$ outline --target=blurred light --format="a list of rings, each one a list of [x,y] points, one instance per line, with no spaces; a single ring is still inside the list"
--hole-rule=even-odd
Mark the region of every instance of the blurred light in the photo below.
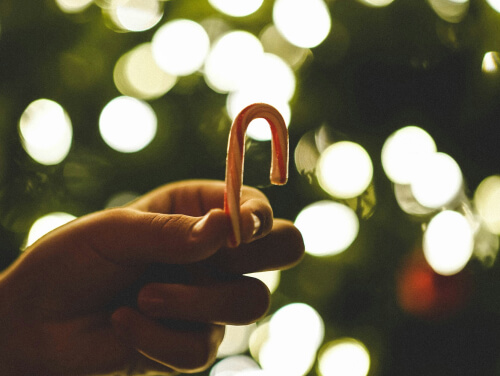
[[[177,82],[177,77],[167,73],[158,66],[155,61],[150,43],[145,43],[136,47],[122,56],[116,63],[113,74],[115,85],[122,94],[144,99],[155,99],[167,93]]]
[[[144,148],[152,141],[156,134],[157,126],[157,119],[154,111],[148,103],[126,96],[121,96],[110,101],[102,110],[99,120],[99,127],[101,135],[105,142],[112,148],[118,151],[126,153],[136,152]]]
[[[374,7],[384,7],[389,5],[395,0],[358,0],[361,2],[366,5]]]
[[[305,60],[310,51],[311,50],[295,46],[287,41],[278,31],[274,24],[271,24],[264,29],[260,36],[261,42],[265,51],[277,55],[289,64],[292,68],[296,69],[300,67]]]
[[[438,152],[428,155],[422,160],[411,181],[411,189],[414,196],[417,201],[424,206],[430,208],[441,208],[453,202],[460,195],[463,185],[463,180],[460,168],[454,159],[447,154]]]
[[[27,106],[20,118],[19,125],[19,130],[23,147],[32,158],[39,163],[46,165],[54,165],[59,163],[66,158],[71,148],[73,133],[71,121],[68,115],[61,105],[49,99],[38,99]]]
[[[152,39],[152,47],[153,55],[159,67],[171,75],[185,76],[193,73],[202,67],[210,47],[210,40],[204,28],[196,22],[185,19],[177,19],[166,23],[157,30]]]
[[[494,73],[498,71],[498,67],[500,60],[500,58],[498,53],[499,52],[491,51],[485,54],[483,58],[482,65],[482,71],[485,73]]]
[[[68,13],[77,13],[82,11],[89,7],[93,2],[93,0],[56,0],[57,5],[63,12]]]
[[[105,206],[106,208],[110,208],[124,206],[139,197],[139,194],[138,194],[134,192],[121,192],[112,196],[107,202]]]
[[[288,103],[268,97],[265,92],[236,91],[229,94],[226,100],[226,106],[229,117],[234,120],[241,110],[253,103],[266,103],[271,105],[277,109],[284,119],[286,125],[288,126],[290,122],[291,110]],[[264,119],[257,118],[252,121],[247,129],[246,135],[255,140],[260,141],[269,141],[272,137],[272,133],[268,122]]]
[[[251,33],[244,31],[232,31],[223,35],[216,40],[209,53],[204,67],[205,79],[208,85],[215,91],[225,93],[232,91],[238,90],[245,81],[248,74],[254,71],[254,67],[262,60],[263,48],[259,40]]]
[[[294,154],[294,159],[297,171],[301,174],[312,178],[316,168],[317,162],[319,159],[320,154],[316,146],[315,140],[315,136],[313,132],[307,132],[302,136],[297,144]]]
[[[352,243],[358,235],[359,227],[359,221],[356,215],[352,209],[339,203],[331,201],[320,201],[305,207],[298,215],[295,221],[295,225],[301,233],[304,239],[306,252],[314,256],[329,256],[338,254],[346,250]]]
[[[325,40],[329,33],[331,28],[331,17],[327,6],[323,0],[277,0],[274,5],[273,12],[273,20],[277,28],[284,37],[291,43],[299,47],[308,48],[312,48],[317,46]]]
[[[254,360],[249,357],[245,355],[236,355],[224,359],[215,364],[210,371],[209,376],[236,376],[241,374],[239,373],[243,371],[254,370],[260,370],[259,366]]]
[[[317,174],[318,180],[321,186],[326,192],[335,197],[344,199],[356,197],[363,193],[371,183],[373,175],[373,166],[370,157],[364,148],[357,143],[346,141],[341,141],[331,145],[321,153],[317,168]]]
[[[216,9],[221,12],[230,16],[237,17],[242,17],[247,16],[257,11],[261,6],[264,0],[209,0],[209,3]]]
[[[370,354],[364,345],[360,342],[351,338],[344,338],[327,343],[322,349],[318,357],[318,366],[319,376],[366,376],[370,369]]]
[[[269,271],[259,272],[247,274],[248,276],[259,279],[261,281],[266,285],[270,292],[270,293],[274,293],[277,289],[279,285],[280,281],[281,272],[278,270],[271,270],[273,271]]]
[[[500,13],[500,0],[486,0],[487,2],[495,11]]]
[[[466,218],[458,212],[447,210],[441,212],[432,218],[425,231],[423,246],[425,258],[435,272],[444,275],[452,275],[457,273],[463,269],[472,255],[474,246],[472,229]]]
[[[273,314],[269,322],[269,337],[261,347],[259,355],[259,361],[263,369],[273,375],[280,374],[291,376],[303,376],[311,369],[316,357],[316,353],[324,338],[324,324],[323,320],[316,310],[307,304],[301,303],[292,303],[281,308]]]
[[[432,8],[440,18],[448,22],[453,23],[457,23],[463,20],[467,14],[469,9],[469,0],[428,0]]]
[[[105,10],[115,25],[121,29],[126,31],[137,32],[148,30],[156,26],[163,16],[163,11],[161,3],[159,0],[109,0],[109,3]]]
[[[225,330],[225,334],[223,340],[218,349],[217,357],[221,358],[234,355],[241,354],[247,351],[249,347],[249,340],[251,335],[256,328],[256,324],[236,326],[230,325],[226,325]]]
[[[480,183],[475,192],[474,197],[474,203],[478,213],[488,230],[494,234],[500,235],[500,176],[496,175],[485,178],[485,179]]]
[[[437,149],[434,141],[430,135],[422,129],[416,126],[406,126],[393,133],[385,142],[382,149],[381,158],[383,167],[386,174],[392,182],[400,184],[409,184],[415,171],[423,158],[430,153],[435,153]]]
[[[249,351],[252,356],[255,360],[259,362],[259,355],[264,345],[269,339],[269,321],[267,318],[265,321],[259,322],[255,330],[251,334],[249,340]]]
[[[43,216],[39,218],[34,222],[29,231],[26,242],[26,246],[27,248],[43,236],[53,230],[75,219],[76,217],[70,214],[62,212],[54,212]]]
[[[394,194],[397,202],[400,208],[405,212],[411,215],[420,216],[425,216],[431,214],[435,209],[425,207],[418,202],[413,195],[410,185],[394,184]]]

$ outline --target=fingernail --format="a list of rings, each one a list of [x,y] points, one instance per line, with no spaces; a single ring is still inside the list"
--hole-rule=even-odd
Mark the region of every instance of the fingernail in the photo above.
[[[205,225],[208,220],[210,213],[208,213],[203,217],[193,226],[192,231],[193,234],[197,234],[201,232],[203,229]]]
[[[254,223],[254,227],[253,231],[252,236],[255,236],[260,230],[261,226],[261,222],[259,217],[253,213],[251,215]]]

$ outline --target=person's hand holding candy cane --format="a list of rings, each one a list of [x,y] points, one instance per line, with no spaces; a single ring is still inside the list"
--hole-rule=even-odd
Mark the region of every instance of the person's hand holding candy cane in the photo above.
[[[226,324],[246,324],[257,321],[265,315],[269,306],[269,292],[263,283],[244,274],[261,271],[287,269],[300,261],[304,251],[301,235],[289,220],[273,219],[272,209],[266,197],[254,188],[242,186],[240,206],[242,244],[235,248],[226,247],[233,230],[223,209],[225,186],[223,182],[194,180],[165,185],[147,194],[126,207],[104,210],[77,219],[49,233],[30,246],[14,264],[0,275],[0,373],[4,376],[32,375],[43,376],[102,375],[137,375],[153,372],[157,375],[167,375],[177,372],[196,372],[207,368],[215,358]]]

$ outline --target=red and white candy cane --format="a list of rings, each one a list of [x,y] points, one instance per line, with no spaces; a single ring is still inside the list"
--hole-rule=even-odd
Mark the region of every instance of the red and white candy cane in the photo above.
[[[243,178],[243,172],[245,144],[245,133],[251,121],[258,118],[263,118],[269,123],[272,134],[272,157],[270,175],[271,184],[282,185],[286,183],[288,178],[288,133],[286,125],[280,113],[273,106],[263,103],[256,103],[248,106],[241,111],[236,117],[233,122],[230,132],[228,144],[226,166],[226,184],[224,198],[224,211],[230,218],[232,226],[232,235],[229,240],[230,246],[235,247],[239,245],[241,241],[240,226],[240,203],[241,189]]]

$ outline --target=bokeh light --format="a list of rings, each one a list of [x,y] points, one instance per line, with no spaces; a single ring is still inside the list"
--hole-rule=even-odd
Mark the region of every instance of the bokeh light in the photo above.
[[[339,203],[332,201],[324,200],[306,206],[298,215],[295,221],[295,225],[299,230],[303,236],[306,252],[314,256],[330,256],[338,254],[346,250],[357,237],[359,229],[359,222],[358,218],[352,209]]]
[[[223,13],[230,16],[237,17],[242,17],[247,16],[257,11],[261,6],[264,0],[209,0],[209,2],[214,8]]]
[[[309,305],[302,303],[291,303],[281,308],[273,314],[269,322],[269,326],[268,337],[261,347],[258,357],[261,367],[273,375],[280,374],[292,376],[303,376],[311,369],[316,357],[316,353],[324,338],[324,324],[323,320],[317,311]]]
[[[495,11],[500,13],[500,0],[486,0],[486,1]]]
[[[444,153],[439,152],[431,154],[425,156],[416,170],[412,179],[411,184],[412,193],[417,201],[424,206],[430,208],[440,208],[452,203],[459,196],[462,191],[463,185],[463,180],[460,168],[455,160],[450,156]]]
[[[318,372],[320,376],[366,376],[370,369],[370,355],[364,344],[357,340],[352,338],[342,338],[328,343],[321,348],[318,358]]]
[[[163,15],[163,10],[161,1],[157,0],[108,0],[109,2],[105,9],[106,12],[117,28],[125,31],[136,32],[140,32],[151,29],[159,23]]]
[[[472,255],[474,246],[474,235],[471,227],[467,219],[461,214],[457,212],[449,210],[445,210],[434,216],[429,223],[424,233],[423,248],[426,260],[436,273],[443,275],[452,275],[457,273],[463,269],[468,262]]]
[[[474,203],[478,213],[488,230],[494,234],[500,235],[500,176],[497,175],[486,177],[478,186],[474,194]]]
[[[251,358],[245,355],[234,355],[221,360],[213,366],[210,372],[209,376],[223,376],[240,375],[243,371],[254,370],[260,370],[259,365]]]
[[[223,340],[218,349],[217,357],[221,358],[241,354],[247,351],[249,347],[249,340],[251,335],[256,328],[256,323],[253,324],[237,326],[231,325],[226,325],[225,330],[225,334]]]
[[[362,3],[368,6],[375,7],[384,7],[389,5],[395,0],[358,0]]]
[[[297,69],[301,66],[310,52],[309,49],[296,46],[292,44],[282,36],[274,24],[270,24],[262,31],[259,37],[264,48],[264,51],[277,55],[289,64],[292,68]]]
[[[428,0],[429,4],[439,17],[444,20],[451,23],[457,23],[462,21],[467,14],[469,9],[469,0]]]
[[[213,45],[207,57],[204,69],[205,79],[210,88],[218,92],[225,93],[238,90],[246,82],[246,78],[249,73],[254,71],[254,67],[261,61],[264,52],[262,44],[256,36],[246,31],[236,30],[224,34],[217,39]]]
[[[492,51],[485,53],[485,54],[482,61],[482,71],[485,73],[495,73],[498,71],[499,67],[500,58],[498,52],[494,51]]]
[[[184,76],[192,74],[201,68],[204,63],[210,47],[210,40],[204,28],[198,23],[194,21],[186,19],[177,19],[168,22],[161,26],[155,33],[152,39],[152,47],[153,55],[159,67],[171,75]]]
[[[177,76],[167,73],[158,66],[154,58],[152,50],[151,43],[145,43],[136,47],[122,56],[117,62],[115,66],[113,75],[115,84],[118,89],[123,95],[136,97],[143,99],[154,99],[163,95],[173,88],[177,81]]]
[[[291,43],[299,47],[308,48],[312,48],[317,46],[323,42],[330,32],[331,26],[331,18],[329,10],[327,6],[323,0],[277,0],[274,5],[273,12],[273,21],[280,33]]]
[[[123,191],[125,192],[120,192],[115,194],[109,198],[105,206],[107,208],[120,207],[125,205],[131,202],[139,197],[138,193],[127,191]]]
[[[37,219],[32,225],[29,231],[26,242],[26,247],[28,247],[34,243],[43,236],[55,229],[75,219],[76,217],[68,213],[62,212],[54,212],[45,215]]]
[[[141,150],[145,147],[154,139],[157,129],[157,120],[155,112],[150,105],[145,102],[131,97],[122,96],[112,99],[102,110],[99,120],[99,129],[102,137],[107,144],[112,148],[118,151],[126,153],[136,152]]]
[[[432,137],[426,131],[419,127],[415,126],[406,126],[391,134],[385,142],[382,149],[381,158],[383,168],[387,176],[392,182],[400,184],[410,184],[414,174],[422,160],[426,155],[437,152],[436,145]]]
[[[41,164],[48,165],[54,165],[63,161],[69,153],[72,144],[73,132],[71,121],[68,115],[61,105],[54,101],[47,99],[38,99],[27,106],[20,118],[19,125],[19,131],[22,144],[27,153],[36,161]]]
[[[274,293],[277,289],[279,285],[281,277],[281,272],[278,270],[273,270],[269,271],[259,272],[253,273],[249,273],[248,276],[259,279],[261,281],[266,285],[270,292],[270,293]]]
[[[55,0],[55,1],[57,5],[63,12],[68,13],[77,13],[82,11],[88,8],[93,2],[93,0]]]
[[[335,197],[344,199],[358,196],[366,190],[372,181],[373,173],[373,166],[370,157],[364,148],[356,143],[348,141],[340,141],[331,145],[321,153],[317,168],[317,174],[318,180],[321,186],[326,192]]]

